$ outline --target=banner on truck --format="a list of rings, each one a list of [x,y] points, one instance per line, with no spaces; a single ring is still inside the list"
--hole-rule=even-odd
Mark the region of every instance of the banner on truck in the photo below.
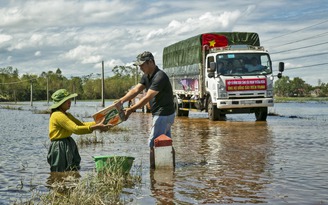
[[[233,79],[231,80],[226,80],[226,91],[240,91],[257,90],[266,90],[267,88],[267,84],[266,79]]]

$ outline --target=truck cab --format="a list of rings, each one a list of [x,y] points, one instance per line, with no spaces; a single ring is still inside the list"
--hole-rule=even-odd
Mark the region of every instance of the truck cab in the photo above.
[[[261,121],[265,121],[268,113],[268,107],[273,106],[273,85],[274,77],[270,55],[260,44],[260,40],[258,34],[253,32],[214,32],[201,34],[189,38],[175,43],[164,48],[163,53],[163,69],[168,75],[171,82],[174,96],[174,102],[177,116],[188,116],[190,111],[203,111],[208,112],[209,119],[214,120],[221,120],[225,119],[226,114],[245,113],[255,113],[256,120]],[[281,78],[284,68],[284,64],[282,61],[279,65],[279,72],[276,76]]]
[[[273,106],[273,81],[274,77],[272,71],[272,63],[269,54],[260,46],[239,45],[235,46],[230,46],[223,49],[212,49],[206,58],[205,81],[205,87],[208,94],[207,105],[207,110],[209,113],[209,118],[215,120],[223,118],[226,114],[241,113],[255,113],[256,119],[261,121],[266,120],[268,108]]]

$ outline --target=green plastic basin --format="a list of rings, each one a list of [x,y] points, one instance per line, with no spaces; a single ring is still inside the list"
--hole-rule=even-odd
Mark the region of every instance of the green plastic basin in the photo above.
[[[95,156],[93,157],[94,159],[97,173],[98,172],[110,172],[128,174],[132,166],[133,162],[135,158],[134,157],[124,156]]]

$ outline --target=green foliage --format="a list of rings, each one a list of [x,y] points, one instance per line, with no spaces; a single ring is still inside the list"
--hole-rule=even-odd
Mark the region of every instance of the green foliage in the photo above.
[[[8,68],[0,68],[0,101],[7,101],[11,99],[13,100],[11,101],[16,101],[16,96],[20,96],[18,95],[22,94],[18,92],[22,90],[22,88],[23,88],[21,84],[16,82],[19,82],[20,80],[18,76],[18,70],[11,67],[6,67]]]
[[[134,84],[134,79],[129,76],[115,76],[106,80],[105,81],[105,88],[106,86],[105,95],[106,97],[112,99],[116,99],[122,97]]]
[[[49,91],[49,97],[58,89],[64,88],[71,92],[77,93],[79,94],[78,98],[86,100],[99,99],[101,98],[101,88],[102,86],[100,77],[92,80],[93,74],[81,77],[72,77],[69,79],[62,75],[62,71],[58,68],[55,72],[50,71],[41,73],[40,76],[35,75],[25,74],[19,77],[18,70],[11,67],[0,68],[0,101],[30,101],[31,86],[33,90],[33,100],[36,101],[47,100],[47,87]],[[137,68],[121,66],[117,66],[113,68],[114,76],[104,79],[105,89],[105,99],[116,99],[123,96],[133,85],[137,83],[137,80],[140,76],[140,70],[138,74]]]
[[[322,97],[328,97],[328,83],[322,83],[319,79],[318,84],[318,85],[319,86],[315,87],[314,92],[317,96]]]
[[[35,75],[25,74],[19,77],[18,72],[18,68],[8,67],[4,68],[0,68],[0,101],[30,101],[31,84],[33,88],[33,100],[36,101],[47,100],[47,86],[49,91],[49,97],[58,89],[64,88],[71,92],[77,93],[79,94],[78,99],[86,100],[101,99],[102,82],[100,78],[93,78],[93,74],[80,77],[72,77],[69,79],[62,75],[62,72],[58,67],[55,73],[51,71],[41,73],[40,76]],[[276,96],[285,97],[307,97],[311,96],[326,97],[328,96],[328,83],[324,83],[318,80],[318,86],[312,86],[306,83],[305,81],[298,77],[291,80],[288,76],[284,76],[275,82],[274,89]],[[105,99],[117,99],[124,95],[133,85],[137,84],[141,76],[141,72],[137,67],[125,66],[116,66],[112,69],[114,76],[104,79],[105,90]]]
[[[315,89],[310,85],[305,82],[305,81],[298,77],[296,77],[292,80],[287,76],[283,76],[283,77],[279,79],[275,82],[274,89],[276,96],[285,97],[307,97],[311,95],[311,92]]]

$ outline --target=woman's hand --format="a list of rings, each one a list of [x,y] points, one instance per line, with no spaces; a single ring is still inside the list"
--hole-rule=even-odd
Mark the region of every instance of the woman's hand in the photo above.
[[[129,117],[130,115],[133,111],[133,109],[129,108],[128,108],[124,110],[125,114],[125,120],[124,118],[125,122]]]
[[[102,121],[92,126],[91,127],[92,130],[99,130],[101,132],[105,132],[110,131],[108,130],[114,126],[111,124],[103,124],[105,120],[105,117]]]
[[[99,132],[106,132],[110,130],[113,126],[112,124],[106,124],[108,125],[101,124],[104,126],[100,126],[99,130],[101,131]]]

